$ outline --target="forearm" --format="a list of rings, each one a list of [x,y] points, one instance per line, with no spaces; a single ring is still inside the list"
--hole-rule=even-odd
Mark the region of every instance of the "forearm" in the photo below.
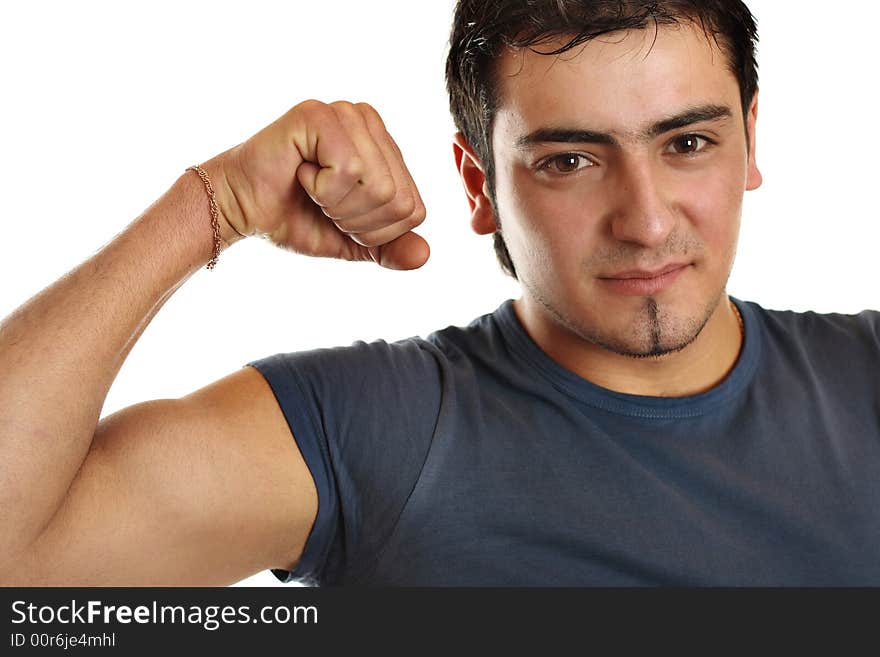
[[[97,253],[0,321],[0,496],[0,561],[26,546],[39,533],[57,509],[88,452],[107,393],[129,351],[159,309],[182,283],[211,259],[213,240],[205,188],[195,172],[187,172],[158,200]],[[235,240],[224,230],[224,247]]]

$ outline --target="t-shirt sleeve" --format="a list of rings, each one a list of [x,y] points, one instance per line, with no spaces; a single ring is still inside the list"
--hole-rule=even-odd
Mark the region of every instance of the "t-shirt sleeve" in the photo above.
[[[869,337],[877,349],[880,350],[880,311],[876,310],[864,310],[858,314],[858,318],[864,323]]]
[[[271,569],[282,582],[296,581],[309,585],[334,585],[356,579],[358,572],[370,567],[393,528],[421,472],[437,422],[441,398],[441,352],[432,344],[418,337],[389,343],[381,339],[370,343],[358,341],[349,346],[277,354],[247,363],[260,371],[270,385],[315,482],[318,496],[318,514],[295,570]]]

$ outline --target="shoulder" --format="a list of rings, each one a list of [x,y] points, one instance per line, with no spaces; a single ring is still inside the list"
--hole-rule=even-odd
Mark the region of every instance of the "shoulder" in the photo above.
[[[755,302],[745,302],[766,329],[774,336],[798,337],[806,340],[829,341],[855,338],[867,343],[880,344],[880,311],[865,309],[857,313],[824,312],[768,309]]]

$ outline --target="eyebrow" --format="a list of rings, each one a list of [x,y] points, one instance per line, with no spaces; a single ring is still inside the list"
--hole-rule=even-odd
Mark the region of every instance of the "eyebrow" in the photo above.
[[[524,150],[541,143],[595,143],[619,147],[621,142],[611,134],[582,128],[542,127],[518,138],[514,144],[517,149]],[[728,106],[710,104],[690,108],[680,113],[653,123],[635,133],[635,139],[639,142],[646,142],[667,132],[700,122],[715,121],[732,118],[732,111]]]

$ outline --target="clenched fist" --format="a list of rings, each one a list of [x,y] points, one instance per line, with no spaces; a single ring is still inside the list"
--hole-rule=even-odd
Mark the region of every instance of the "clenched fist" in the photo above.
[[[398,148],[375,109],[367,104],[341,101],[327,104],[312,99],[299,104],[245,142],[213,158],[204,165],[213,177],[219,173],[220,180],[215,183],[219,208],[229,228],[244,236],[259,236],[300,254],[349,260],[371,260],[390,269],[412,269],[422,266],[429,257],[429,246],[422,237],[411,231],[425,219],[425,206]]]

